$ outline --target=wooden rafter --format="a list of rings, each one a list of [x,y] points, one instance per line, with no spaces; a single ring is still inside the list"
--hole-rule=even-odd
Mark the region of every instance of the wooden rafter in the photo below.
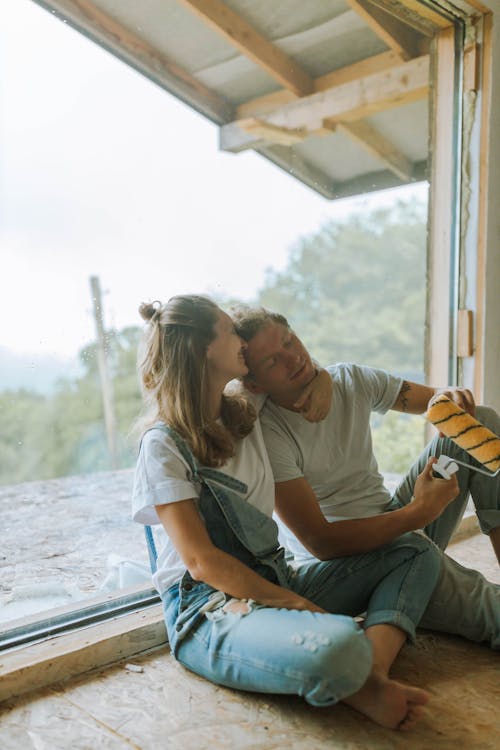
[[[427,97],[429,86],[429,59],[427,55],[382,72],[375,73],[364,78],[340,85],[324,92],[319,92],[286,104],[258,119],[272,125],[290,130],[306,129],[311,134],[321,129],[326,119],[329,126],[333,123],[357,121],[377,112]],[[260,141],[248,132],[248,120],[241,129],[238,120],[221,127],[220,142],[222,150],[239,151],[254,147]]]
[[[277,126],[255,118],[250,118],[246,120],[240,120],[239,125],[245,132],[262,141],[274,144],[289,146],[302,141],[308,137],[308,132],[305,128],[299,129],[290,129],[283,127]]]
[[[419,38],[410,27],[402,23],[392,15],[370,2],[370,0],[347,0],[350,6],[388,46],[394,52],[399,55],[401,59],[406,60],[410,59],[418,54],[419,48]]]
[[[284,53],[275,45],[258,32],[244,19],[219,0],[179,0],[185,5],[192,10],[208,24],[245,55],[251,59],[288,90],[299,96],[310,94],[314,90],[312,78],[291,58]]]
[[[231,118],[233,109],[230,103],[211,90],[178,65],[102,10],[89,0],[52,0],[48,2],[37,0],[40,4],[51,9],[77,29],[147,76],[196,108],[219,123],[226,121]]]
[[[411,179],[413,172],[413,164],[400,150],[368,122],[361,120],[355,122],[335,123],[325,119],[319,129],[314,131],[314,135],[328,136],[335,132],[342,132],[357,143],[403,181],[407,182]],[[239,127],[247,133],[266,143],[276,145],[291,146],[304,140],[312,134],[305,129],[291,129],[275,126],[255,118],[239,121]]]
[[[354,140],[373,156],[385,165],[388,169],[405,182],[411,179],[413,171],[413,164],[405,155],[371,125],[365,121],[361,120],[356,122],[340,123],[336,126],[338,130],[347,134],[350,138]]]

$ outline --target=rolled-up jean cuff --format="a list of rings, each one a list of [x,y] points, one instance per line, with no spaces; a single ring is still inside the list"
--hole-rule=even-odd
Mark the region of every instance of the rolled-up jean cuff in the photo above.
[[[391,625],[405,632],[410,643],[415,643],[416,637],[416,627],[413,621],[405,614],[397,610],[381,610],[368,614],[363,624],[366,632],[366,629],[375,625]]]
[[[489,535],[492,530],[500,526],[500,510],[496,509],[479,509],[476,511],[478,520],[482,533]]]

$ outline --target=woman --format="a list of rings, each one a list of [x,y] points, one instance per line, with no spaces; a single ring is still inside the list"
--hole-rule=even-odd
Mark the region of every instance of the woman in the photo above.
[[[429,696],[425,691],[399,683],[389,678],[389,670],[406,638],[414,639],[415,628],[436,583],[440,557],[423,537],[412,533],[368,554],[309,564],[294,570],[287,565],[277,540],[277,529],[273,519],[274,483],[255,410],[242,396],[227,397],[224,393],[226,383],[247,373],[244,355],[245,343],[237,336],[230,317],[206,297],[176,296],[163,306],[158,303],[141,305],[140,313],[149,322],[139,366],[144,393],[151,412],[150,428],[144,433],[137,463],[133,503],[136,522],[161,525],[162,540],[154,582],[161,595],[172,654],[186,667],[218,684],[253,691],[302,695],[313,706],[327,706],[342,700],[384,726],[405,729],[412,726]],[[351,617],[367,611],[363,631]],[[306,395],[316,389],[313,381]]]

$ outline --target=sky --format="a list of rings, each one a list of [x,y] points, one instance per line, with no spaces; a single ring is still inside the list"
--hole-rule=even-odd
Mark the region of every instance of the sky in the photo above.
[[[136,309],[142,300],[166,300],[175,293],[195,292],[251,299],[264,283],[266,268],[284,268],[290,250],[301,236],[314,232],[329,218],[343,219],[354,211],[391,203],[398,198],[425,194],[423,185],[330,203],[255,153],[229,154],[218,152],[217,127],[50,14],[30,0],[0,0],[0,255],[4,271],[0,280],[0,347],[17,354],[71,358],[94,337],[89,277],[97,274],[103,287],[105,325],[119,327],[141,323]]]

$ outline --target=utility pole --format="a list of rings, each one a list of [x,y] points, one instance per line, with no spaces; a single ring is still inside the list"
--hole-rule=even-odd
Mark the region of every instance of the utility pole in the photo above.
[[[118,468],[116,437],[116,422],[112,381],[110,375],[107,356],[101,291],[99,279],[97,276],[91,276],[90,280],[93,308],[96,330],[98,366],[100,378],[104,416],[108,447],[112,469]]]

